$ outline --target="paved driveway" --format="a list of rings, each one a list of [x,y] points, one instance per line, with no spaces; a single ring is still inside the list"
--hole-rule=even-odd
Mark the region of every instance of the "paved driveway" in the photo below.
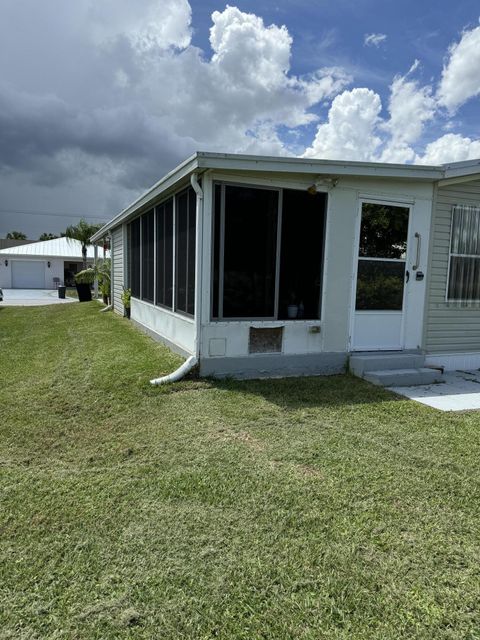
[[[0,306],[37,306],[55,304],[64,304],[78,301],[73,298],[58,299],[58,290],[28,289],[3,289],[3,302],[0,302]]]

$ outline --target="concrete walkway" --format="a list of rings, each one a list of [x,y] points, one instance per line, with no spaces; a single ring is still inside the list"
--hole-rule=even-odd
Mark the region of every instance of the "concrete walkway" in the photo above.
[[[396,393],[407,397],[418,402],[443,411],[455,411],[480,410],[480,370],[473,370],[471,371],[448,371],[444,373],[444,382],[436,384],[414,386],[410,387],[391,387],[390,389]]]
[[[0,306],[38,306],[56,304],[62,304],[74,302],[79,302],[74,298],[67,297],[64,299],[58,299],[58,290],[26,289],[3,289],[3,302],[0,302]]]

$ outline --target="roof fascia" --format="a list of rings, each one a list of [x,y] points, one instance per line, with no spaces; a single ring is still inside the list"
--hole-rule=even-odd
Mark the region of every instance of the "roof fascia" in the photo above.
[[[120,224],[134,212],[169,189],[198,168],[197,153],[188,158],[165,176],[126,208],[95,233],[91,238],[91,242],[96,242],[108,234],[110,230]]]
[[[460,175],[462,176],[448,178],[438,181],[438,187],[444,187],[456,184],[459,184],[476,180],[480,180],[480,173],[477,166],[477,173],[466,175]]]
[[[197,155],[199,168],[290,173],[305,173],[318,175],[377,177],[409,178],[435,181],[444,177],[444,168],[439,166],[417,165],[400,165],[380,163],[352,162],[315,160],[300,158],[290,158],[259,156],[248,156],[228,154],[217,154],[200,151]]]
[[[445,179],[468,176],[473,176],[480,173],[480,159],[448,164],[444,164]]]

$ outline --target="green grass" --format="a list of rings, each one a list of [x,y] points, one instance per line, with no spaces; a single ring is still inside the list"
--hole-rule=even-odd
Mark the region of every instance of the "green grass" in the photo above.
[[[0,492],[0,639],[208,639],[458,639],[480,639],[480,476],[480,414],[442,414],[346,376],[245,382],[190,379],[169,387],[151,388],[147,380],[173,370],[181,360],[134,329],[125,319],[100,312],[97,303],[0,309]]]

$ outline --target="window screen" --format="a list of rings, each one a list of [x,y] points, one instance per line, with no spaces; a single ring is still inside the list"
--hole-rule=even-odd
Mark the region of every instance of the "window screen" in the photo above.
[[[221,209],[216,211],[216,216],[220,215],[220,223],[215,222],[219,238],[215,240],[214,252],[216,263],[214,267],[214,281],[219,282],[218,317],[229,318],[251,317],[249,318],[275,317],[275,290],[279,191],[257,188],[222,185],[223,192]],[[215,203],[219,205],[218,196]]]
[[[156,303],[159,305],[172,308],[173,298],[173,199],[171,199],[156,208],[157,257],[156,272]]]
[[[195,309],[195,254],[196,232],[196,196],[193,188],[190,188],[176,196],[176,272],[175,283],[176,287],[175,302],[175,309],[189,315],[194,315]]]
[[[132,297],[140,298],[140,224],[141,226],[140,218],[137,218],[128,225],[128,285],[131,290]]]
[[[476,206],[458,205],[453,207],[452,218],[449,272],[447,298],[452,301],[480,301],[480,207]]]
[[[142,270],[141,288],[142,292],[142,299],[153,303],[154,297],[154,211],[152,210],[142,216],[141,231],[141,240],[142,250],[141,254]]]

